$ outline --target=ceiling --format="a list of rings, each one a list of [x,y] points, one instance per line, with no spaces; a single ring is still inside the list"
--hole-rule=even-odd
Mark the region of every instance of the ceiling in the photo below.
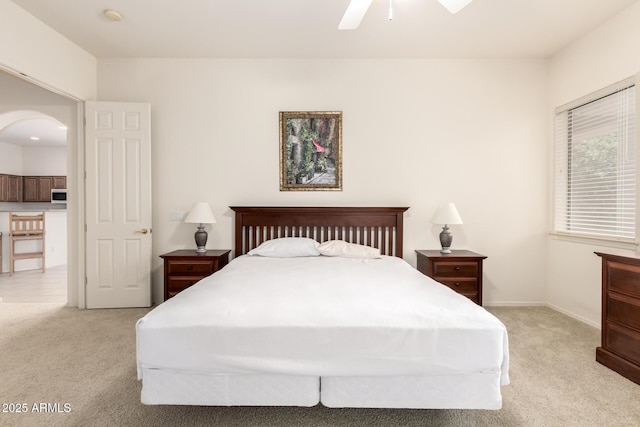
[[[357,30],[339,31],[337,27],[350,0],[31,0],[11,0],[21,7],[98,58],[167,58],[425,58],[429,57],[502,58],[545,58],[551,56],[637,0],[475,0],[456,15],[451,14],[436,0],[393,0],[393,21],[388,20],[389,0],[374,0]],[[106,9],[115,9],[124,16],[119,23],[109,21],[102,13]]]
[[[0,111],[4,111],[0,115],[0,142],[23,146],[38,147],[64,147],[67,143],[67,131],[62,123],[41,111],[36,111],[39,105],[46,106],[45,111],[50,111],[57,106],[65,108],[74,108],[75,102],[48,91],[7,72],[0,71]],[[37,136],[38,140],[30,139]]]
[[[0,129],[0,142],[23,146],[40,147],[66,146],[67,136],[67,129],[54,119],[46,118],[31,118],[20,120],[4,128]],[[37,138],[37,140],[31,139],[32,137]]]
[[[11,0],[97,58],[414,58],[548,58],[638,0],[474,0],[458,14],[451,14],[436,0],[393,0],[393,21],[388,20],[389,0],[374,0],[357,30],[341,31],[337,28],[350,0],[23,0]],[[56,121],[45,119],[22,120],[0,130],[0,141],[25,145],[64,144],[67,130],[60,130]],[[109,21],[103,14],[104,9],[116,9],[124,17],[119,23]],[[40,141],[29,140],[30,136],[40,136]]]

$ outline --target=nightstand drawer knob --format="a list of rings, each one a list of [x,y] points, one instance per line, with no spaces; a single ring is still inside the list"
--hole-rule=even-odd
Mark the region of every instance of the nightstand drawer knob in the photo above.
[[[460,269],[460,266],[456,266],[455,269],[455,271],[460,271],[461,267]]]
[[[456,282],[455,281],[454,286],[460,286],[460,282]]]
[[[189,271],[193,270],[193,265],[188,265],[187,268],[188,272]]]

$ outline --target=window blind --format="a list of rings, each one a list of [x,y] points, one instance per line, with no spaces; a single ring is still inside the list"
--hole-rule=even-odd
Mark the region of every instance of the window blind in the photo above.
[[[635,86],[629,86],[584,104],[557,112],[555,122],[555,180],[554,226],[555,232],[625,240],[636,240],[636,121]]]

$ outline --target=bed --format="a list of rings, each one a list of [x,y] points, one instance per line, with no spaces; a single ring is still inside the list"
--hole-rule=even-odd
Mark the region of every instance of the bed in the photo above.
[[[319,403],[331,407],[501,409],[501,386],[508,384],[508,336],[503,324],[480,306],[416,271],[402,259],[403,212],[408,208],[316,207],[231,207],[235,212],[235,258],[226,267],[155,308],[136,324],[138,378],[142,381],[141,399],[144,404],[287,406],[314,406]],[[319,247],[323,255],[302,253],[311,247]],[[281,256],[284,243],[297,254]],[[275,246],[278,256],[264,250]]]

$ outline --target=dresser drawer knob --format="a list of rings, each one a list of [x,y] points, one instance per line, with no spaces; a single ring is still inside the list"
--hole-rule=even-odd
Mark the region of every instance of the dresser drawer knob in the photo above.
[[[193,265],[188,265],[187,270],[191,271],[192,269],[193,271]]]
[[[456,282],[455,281],[454,286],[460,286],[460,282]]]
[[[456,266],[455,269],[455,271],[460,271],[460,266]]]

